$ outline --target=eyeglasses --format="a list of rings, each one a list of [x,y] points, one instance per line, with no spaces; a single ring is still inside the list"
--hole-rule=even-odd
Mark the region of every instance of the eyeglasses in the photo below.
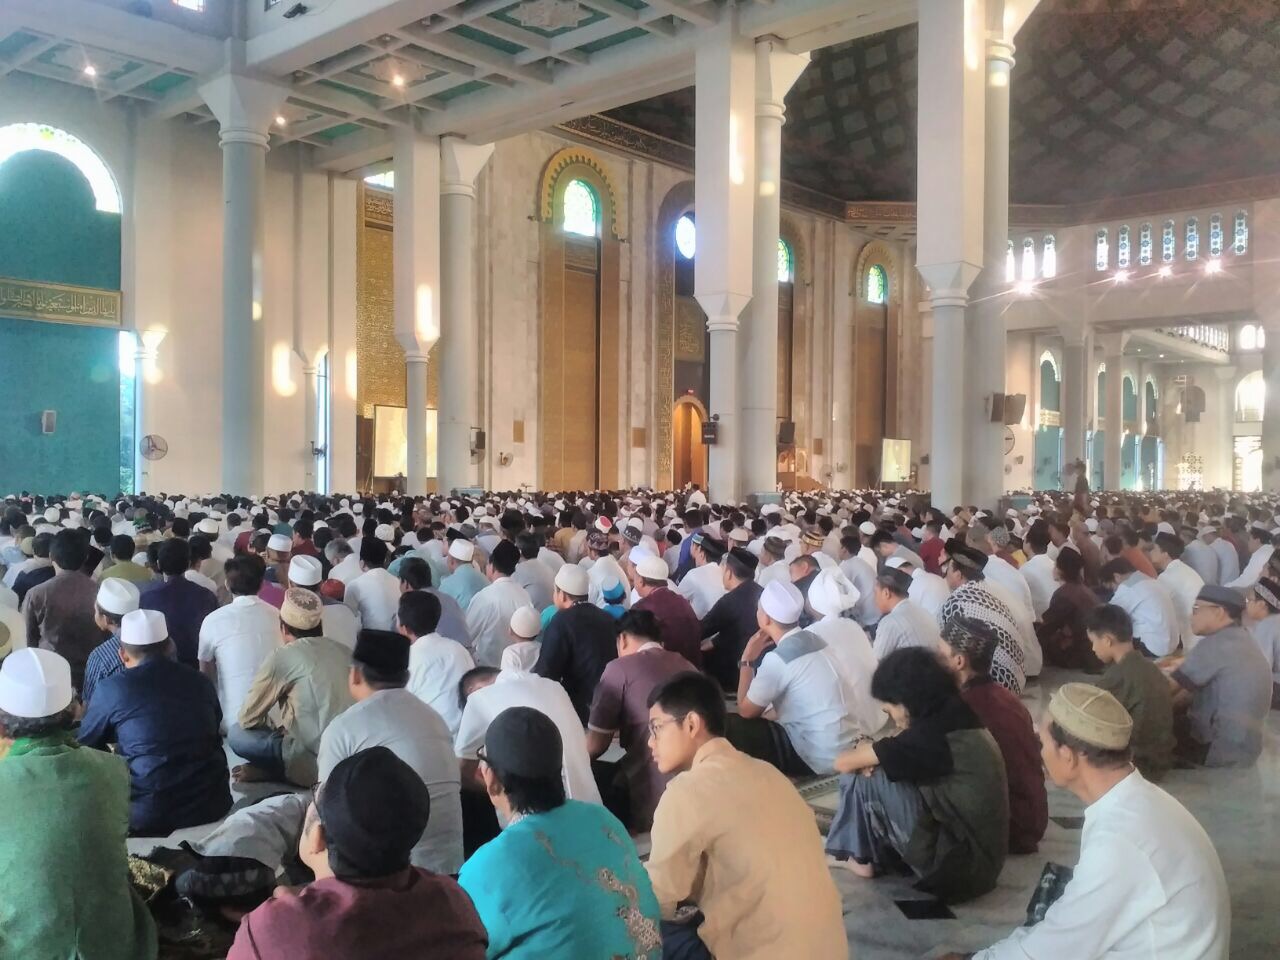
[[[651,720],[647,723],[650,738],[656,739],[659,733],[664,727],[676,724],[682,723],[687,714],[665,720]]]
[[[476,753],[478,760],[487,764],[487,752],[485,746],[483,744],[477,748]]]

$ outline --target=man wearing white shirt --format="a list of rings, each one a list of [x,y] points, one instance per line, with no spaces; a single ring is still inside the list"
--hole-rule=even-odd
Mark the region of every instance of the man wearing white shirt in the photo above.
[[[1259,525],[1255,524],[1249,527],[1249,540],[1250,558],[1244,571],[1236,578],[1228,582],[1222,584],[1233,589],[1243,590],[1253,586],[1263,574],[1273,553],[1272,538],[1271,533]]]
[[[325,549],[326,555],[332,565],[328,577],[348,585],[362,574],[360,560],[347,540],[335,539],[328,544]]]
[[[717,600],[726,593],[719,561],[724,552],[723,546],[709,534],[700,532],[693,536],[691,552],[695,565],[684,577],[677,586],[677,592],[688,600],[699,620],[707,615]]]
[[[360,548],[360,566],[364,572],[348,584],[345,590],[344,601],[358,616],[362,627],[366,629],[392,630],[401,592],[399,580],[385,569],[388,552],[387,543],[376,537],[363,537]]]
[[[1029,590],[1035,619],[1039,621],[1048,608],[1058,584],[1054,576],[1054,560],[1047,555],[1050,544],[1045,524],[1037,523],[1030,527],[1024,540],[1025,551],[1030,555],[1027,561],[1018,571],[1025,581]]]
[[[1133,634],[1152,655],[1159,657],[1173,652],[1181,635],[1179,617],[1169,593],[1153,579],[1138,571],[1124,557],[1110,560],[1101,570],[1102,583],[1113,586],[1114,592],[1111,602],[1125,610],[1133,621]]]
[[[467,626],[473,640],[476,660],[481,665],[496,667],[500,665],[502,652],[509,641],[509,625],[511,616],[517,608],[531,605],[529,596],[525,589],[511,578],[519,562],[519,551],[510,541],[503,541],[495,546],[485,570],[490,583],[474,595],[466,610]]]
[[[880,560],[875,551],[870,545],[870,540],[878,531],[877,527],[870,519],[861,522],[858,528],[861,544],[857,556],[874,571],[878,570]]]
[[[475,666],[472,656],[460,643],[437,633],[442,609],[439,598],[427,591],[409,591],[401,595],[398,611],[398,632],[409,640],[409,675],[407,689],[441,716],[453,737],[457,736],[462,714],[458,694],[461,677]]]
[[[873,650],[878,660],[882,660],[896,649],[915,646],[920,646],[936,650],[940,648],[940,629],[937,615],[929,613],[908,597],[912,580],[902,569],[887,567],[875,580],[874,601],[882,616],[876,627]]]
[[[502,652],[501,670],[531,673],[540,658],[541,648],[540,635],[542,631],[541,618],[537,611],[530,607],[521,607],[512,614],[510,625],[511,642]]]
[[[944,603],[950,594],[950,590],[942,577],[917,567],[903,557],[893,556],[884,563],[887,568],[900,570],[911,578],[911,585],[908,592],[908,598],[936,620]]]
[[[973,955],[974,960],[1173,960],[1224,960],[1229,956],[1231,909],[1225,876],[1213,844],[1197,820],[1169,794],[1145,780],[1130,762],[1129,741],[1134,721],[1112,695],[1088,684],[1069,683],[1053,695],[1040,729],[1041,757],[1050,779],[1086,803],[1080,858],[1064,891],[1036,926],[1020,928],[1004,940]],[[957,960],[961,955],[949,954],[941,960]]]
[[[607,534],[593,529],[587,536],[587,546],[590,563],[585,565],[587,570],[589,586],[588,601],[596,605],[602,605],[602,595],[604,584],[612,580],[620,584],[628,584],[628,578],[622,567],[613,556],[609,547],[609,538]]]
[[[755,579],[762,589],[775,580],[786,582],[790,581],[788,565],[785,561],[786,544],[782,539],[775,536],[765,537],[761,544],[761,548]]]
[[[560,733],[563,747],[562,768],[567,798],[597,804],[602,803],[587,750],[585,728],[566,692],[558,682],[528,673],[500,671],[492,667],[478,666],[464,675],[460,684],[464,702],[459,732],[455,740],[455,753],[461,762],[463,784],[480,784],[476,772],[479,748],[483,746],[489,724],[503,711],[514,706],[530,707],[544,714],[554,722]]]
[[[1191,612],[1197,596],[1206,583],[1199,574],[1181,559],[1185,548],[1182,542],[1175,534],[1161,533],[1156,535],[1150,555],[1151,561],[1159,572],[1157,582],[1168,591],[1178,615],[1181,643],[1188,649],[1194,642],[1194,635],[1191,630]]]
[[[1222,579],[1218,554],[1209,543],[1214,534],[1212,528],[1184,528],[1183,533],[1188,539],[1181,559],[1198,574],[1206,585],[1219,585]]]
[[[272,652],[280,646],[279,610],[258,597],[265,571],[262,560],[252,554],[231,558],[225,566],[226,586],[232,597],[231,603],[208,614],[201,623],[199,631],[198,656],[200,670],[212,680],[217,691],[224,724],[234,723],[249,689],[259,669]]]

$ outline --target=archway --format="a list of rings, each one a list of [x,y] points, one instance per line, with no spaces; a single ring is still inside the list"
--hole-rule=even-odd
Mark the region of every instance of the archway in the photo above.
[[[702,489],[706,489],[707,479],[707,449],[702,440],[702,428],[707,416],[704,406],[695,397],[682,397],[672,406],[673,444],[673,479],[676,490],[688,483],[697,483]]]

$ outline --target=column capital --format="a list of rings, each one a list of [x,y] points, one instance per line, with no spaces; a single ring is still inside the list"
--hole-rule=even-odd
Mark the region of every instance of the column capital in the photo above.
[[[1079,323],[1060,323],[1057,328],[1059,335],[1066,346],[1083,347],[1087,340],[1090,331]]]
[[[268,146],[270,128],[290,91],[276,84],[240,74],[223,73],[206,81],[199,86],[199,94],[219,122],[221,145],[236,142],[250,143],[264,148]]]
[[[981,265],[965,261],[954,261],[941,263],[917,264],[917,270],[931,291],[930,297],[936,307],[940,297],[954,299],[957,295],[967,302],[969,289],[981,271]]]
[[[967,290],[955,289],[942,289],[931,292],[930,311],[940,307],[957,307],[962,308],[966,307],[969,301]]]
[[[405,348],[405,360],[406,364],[427,363],[429,358],[430,345],[424,346],[415,342],[414,345]]]
[[[440,142],[441,166],[441,195],[459,195],[475,197],[475,180],[489,161],[494,151],[494,144],[471,144],[461,138],[445,135]]]
[[[1015,46],[1012,41],[1000,36],[988,37],[986,44],[986,57],[989,70],[1002,72],[1007,74],[1015,64]]]
[[[784,42],[775,37],[768,36],[757,39],[755,43],[756,63],[756,115],[782,119],[785,111],[784,98],[810,62],[809,53],[797,54],[788,51]]]
[[[739,327],[739,317],[751,299],[750,295],[746,295],[732,292],[718,292],[716,293],[696,293],[695,297],[707,317],[707,327],[709,331],[736,331]]]
[[[1099,334],[1097,339],[1105,357],[1109,359],[1122,356],[1130,335],[1126,332]]]

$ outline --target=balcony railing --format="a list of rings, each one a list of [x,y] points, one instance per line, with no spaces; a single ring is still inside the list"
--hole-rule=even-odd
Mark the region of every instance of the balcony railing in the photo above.
[[[1230,347],[1230,336],[1225,327],[1209,325],[1188,325],[1169,328],[1157,328],[1157,332],[1192,342],[1208,349],[1228,354]]]

